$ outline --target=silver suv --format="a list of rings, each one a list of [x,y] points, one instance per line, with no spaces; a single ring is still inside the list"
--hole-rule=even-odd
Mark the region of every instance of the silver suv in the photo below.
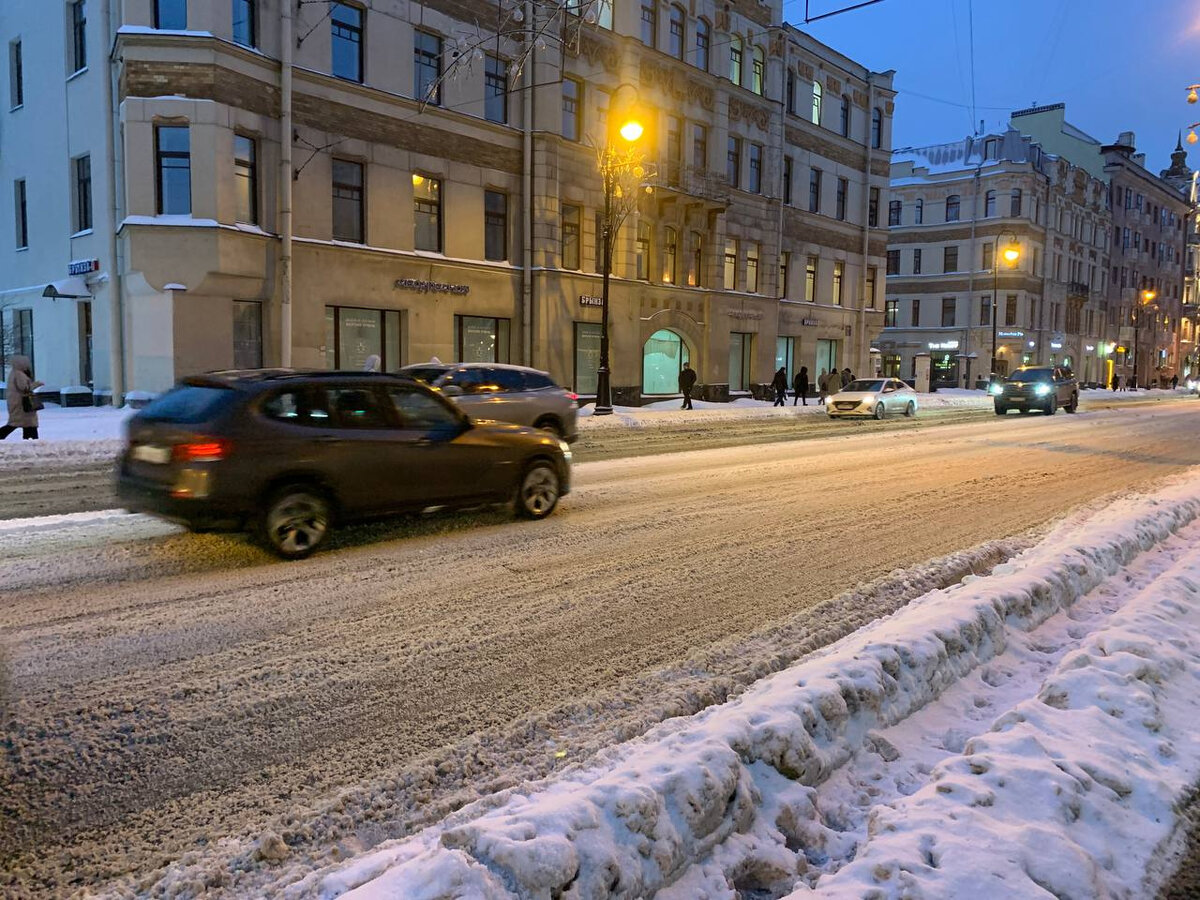
[[[455,364],[425,363],[403,367],[400,372],[425,382],[450,398],[472,418],[507,422],[549,430],[570,443],[577,438],[577,395],[557,385],[547,373],[527,367],[493,363],[467,363]]]

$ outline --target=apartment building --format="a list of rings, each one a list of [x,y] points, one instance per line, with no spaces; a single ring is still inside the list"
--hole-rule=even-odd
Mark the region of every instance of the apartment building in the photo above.
[[[532,363],[584,394],[594,391],[599,352],[602,183],[596,166],[610,107],[634,97],[648,117],[645,190],[615,239],[610,306],[614,400],[629,404],[673,392],[684,360],[697,369],[705,396],[722,398],[767,380],[777,367],[868,366],[871,330],[879,327],[886,226],[878,216],[889,173],[892,73],[874,73],[786,25],[780,3],[585,2],[575,5],[464,0],[293,3],[276,0],[78,0],[63,5],[5,4],[0,9],[11,108],[0,128],[0,202],[13,198],[11,214],[0,214],[0,315],[9,344],[34,356],[38,377],[54,386],[91,385],[99,400],[137,390],[157,393],[188,372],[263,365],[356,368],[375,353],[387,369],[431,358]],[[500,25],[481,37],[477,21]]]
[[[1105,183],[1081,167],[1047,153],[1027,136],[1010,127],[1006,132],[969,137],[952,143],[895,151],[892,161],[885,326],[879,345],[884,374],[913,378],[918,356],[929,355],[934,386],[977,386],[995,368],[1000,375],[1028,363],[1063,364],[1075,369],[1083,381],[1101,378],[1106,350],[1102,345],[1107,279],[1109,230]],[[1014,249],[1018,258],[1010,266],[1004,256],[1006,250]]]

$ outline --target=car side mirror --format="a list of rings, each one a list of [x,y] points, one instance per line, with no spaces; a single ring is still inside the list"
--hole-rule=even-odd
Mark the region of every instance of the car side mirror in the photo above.
[[[458,385],[452,383],[441,388],[443,394],[448,397],[454,397],[463,395],[463,389]]]

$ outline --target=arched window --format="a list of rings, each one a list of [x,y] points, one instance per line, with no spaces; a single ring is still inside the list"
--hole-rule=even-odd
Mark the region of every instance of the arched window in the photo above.
[[[693,231],[690,236],[690,250],[691,256],[689,264],[688,281],[688,286],[699,287],[703,285],[703,238],[701,233]]]
[[[668,53],[679,59],[683,59],[684,55],[685,20],[685,12],[683,8],[677,5],[672,5],[670,9],[669,20]]]
[[[677,280],[677,231],[671,227],[667,227],[664,232],[663,265],[662,282],[673,285]]]
[[[875,149],[881,148],[882,142],[882,111],[877,107],[872,109],[871,130],[871,147]]]
[[[743,46],[741,38],[736,35],[732,35],[730,41],[730,63],[729,78],[735,84],[741,85],[743,62]]]
[[[850,100],[848,96],[843,95],[841,99],[840,112],[840,133],[844,136],[850,136],[851,115]]]
[[[765,88],[765,52],[759,47],[753,48],[752,67],[752,83],[751,88],[753,92],[759,95],[763,95]]]
[[[690,363],[688,347],[679,335],[667,329],[662,329],[652,334],[643,347],[643,374],[642,393],[651,395],[660,394],[677,394],[679,390],[679,374],[684,363]]]
[[[821,125],[823,93],[821,85],[819,81],[813,81],[812,109],[812,120],[814,124]]]
[[[923,224],[923,199],[919,198],[915,200],[914,209],[914,224]]]
[[[945,221],[949,222],[954,221],[958,221],[960,217],[960,199],[959,195],[951,195],[946,199],[945,216]]]
[[[992,217],[996,215],[996,202],[997,196],[995,190],[988,190],[985,195],[985,217]]]
[[[711,39],[711,27],[705,19],[701,18],[696,21],[695,57],[693,62],[696,67],[704,71],[708,71]]]

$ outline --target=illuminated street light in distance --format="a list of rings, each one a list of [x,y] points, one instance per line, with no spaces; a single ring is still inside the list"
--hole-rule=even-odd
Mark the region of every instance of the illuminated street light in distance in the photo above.
[[[623,139],[631,143],[635,142],[641,138],[644,132],[644,128],[642,124],[634,118],[621,125],[619,132]]]

